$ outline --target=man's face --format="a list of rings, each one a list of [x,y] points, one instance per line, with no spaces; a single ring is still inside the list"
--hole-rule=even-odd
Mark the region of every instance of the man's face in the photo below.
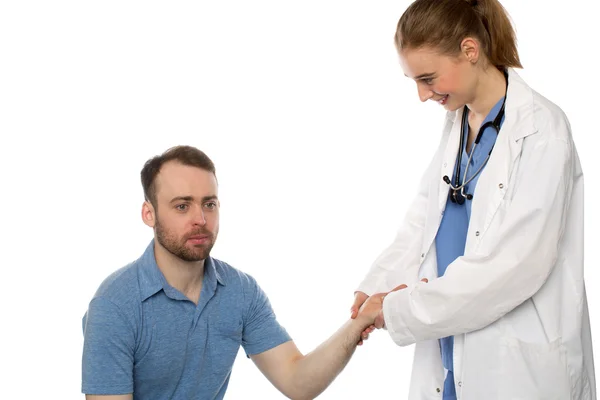
[[[164,163],[155,181],[156,195],[156,206],[154,222],[155,238],[170,253],[185,261],[198,261],[206,259],[215,243],[218,234],[219,224],[219,203],[217,195],[217,182],[214,174],[196,167],[182,165],[175,161]]]

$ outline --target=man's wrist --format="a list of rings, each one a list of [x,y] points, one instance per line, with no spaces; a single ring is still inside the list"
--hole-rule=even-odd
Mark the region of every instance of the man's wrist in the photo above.
[[[369,318],[359,314],[356,318],[352,319],[349,321],[352,327],[352,332],[356,331],[359,335],[367,328],[372,325],[374,321],[370,319]]]

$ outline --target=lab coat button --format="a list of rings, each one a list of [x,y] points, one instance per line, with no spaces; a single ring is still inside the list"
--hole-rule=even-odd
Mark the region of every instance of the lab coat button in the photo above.
[[[441,392],[441,389],[440,388],[436,388],[436,392],[439,393]]]
[[[501,182],[499,185],[500,190],[501,188],[502,190],[504,186]]]
[[[425,253],[422,253],[421,256],[421,258],[424,258],[425,257]]]
[[[461,387],[462,387],[462,382],[458,382],[458,386]]]
[[[478,231],[476,231],[475,235],[478,236],[480,236],[480,232]]]

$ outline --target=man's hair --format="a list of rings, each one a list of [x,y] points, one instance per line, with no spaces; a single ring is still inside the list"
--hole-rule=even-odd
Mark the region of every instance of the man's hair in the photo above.
[[[165,163],[171,161],[176,161],[183,165],[196,167],[212,173],[216,177],[215,167],[211,159],[203,151],[191,146],[176,146],[167,150],[160,155],[155,156],[147,161],[141,171],[141,179],[145,200],[150,202],[156,211],[157,208],[156,195],[156,177]]]

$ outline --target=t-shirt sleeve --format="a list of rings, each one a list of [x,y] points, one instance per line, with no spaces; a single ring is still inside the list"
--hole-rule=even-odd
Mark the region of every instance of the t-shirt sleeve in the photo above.
[[[261,353],[277,346],[292,339],[285,329],[279,323],[269,301],[268,297],[253,279],[251,279],[250,296],[250,301],[244,321],[242,344],[247,356]]]
[[[84,339],[82,363],[82,392],[86,394],[107,395],[113,395],[133,393],[133,366],[135,343],[135,334],[132,323],[116,305],[106,298],[98,297],[91,301],[87,312],[83,318],[83,327]]]

